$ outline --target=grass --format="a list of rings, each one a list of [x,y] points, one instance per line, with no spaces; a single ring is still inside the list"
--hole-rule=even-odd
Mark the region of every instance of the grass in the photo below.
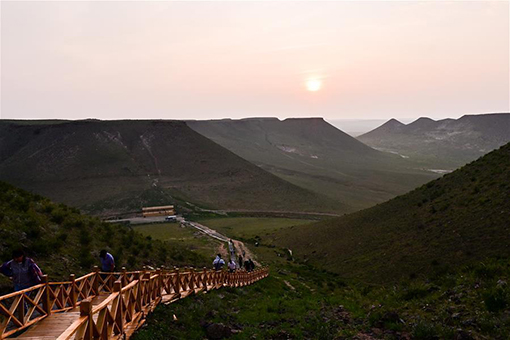
[[[167,244],[169,248],[176,247],[187,249],[189,251],[198,254],[204,258],[212,258],[218,252],[218,248],[222,245],[220,241],[213,239],[194,228],[188,226],[182,227],[180,223],[165,223],[161,224],[151,224],[134,226],[133,229],[138,232],[153,239],[163,241]]]
[[[173,243],[171,247],[166,243],[141,234],[129,227],[104,223],[96,218],[81,214],[77,209],[60,204],[56,204],[45,198],[16,188],[4,182],[0,182],[0,256],[4,262],[9,260],[14,249],[24,248],[29,256],[35,259],[45,274],[49,275],[50,280],[66,279],[72,273],[79,275],[89,272],[94,265],[99,265],[99,250],[106,249],[115,257],[117,269],[125,266],[129,270],[136,270],[145,265],[156,267],[162,265],[172,266],[181,264],[202,266],[210,262],[203,255],[189,251],[185,245]],[[7,278],[0,276],[0,291],[6,292],[12,289],[11,284]]]
[[[314,224],[291,227],[275,232],[272,242],[275,246],[292,249],[298,258],[302,261],[340,273],[343,277],[374,282],[397,282],[402,279],[418,276],[423,277],[495,256],[510,257],[508,225],[510,214],[508,207],[510,200],[510,144],[507,145],[454,172],[403,195],[375,207],[338,218],[321,221]]]
[[[332,291],[319,291],[317,286],[303,285],[297,273],[288,267],[251,286],[240,288],[225,288],[208,293],[190,297],[167,306],[159,306],[154,314],[150,315],[146,326],[136,334],[134,339],[200,339],[206,337],[206,326],[212,323],[223,323],[239,332],[231,339],[248,339],[257,338],[270,339],[279,336],[294,338],[317,338],[330,339],[342,333],[341,325],[343,321],[334,317],[334,308],[343,305],[350,305],[351,301],[338,295],[331,295]],[[173,315],[177,316],[177,321],[172,321]],[[295,288],[290,290],[289,285]],[[327,317],[329,322],[324,322]]]
[[[505,339],[510,335],[510,320],[508,316],[510,301],[510,267],[508,259],[492,260],[432,275],[425,279],[406,279],[391,285],[369,285],[358,282],[345,282],[340,275],[305,264],[298,263],[285,256],[277,256],[284,250],[263,243],[258,247],[249,246],[256,256],[271,268],[270,276],[254,285],[242,288],[224,288],[184,299],[167,306],[158,306],[154,314],[149,315],[146,325],[135,335],[134,340],[157,339],[201,339],[207,337],[207,327],[212,324],[222,323],[234,331],[231,339],[323,339],[365,337],[392,339],[404,338],[429,339],[458,338],[463,337]],[[250,237],[258,226],[268,225],[265,218],[250,219],[251,227],[239,232],[239,236]],[[239,223],[237,218],[228,219],[222,218],[209,220],[224,228]],[[284,224],[291,225],[290,221],[280,221],[279,225],[285,228]],[[211,227],[211,223],[201,222]]]
[[[259,242],[263,241],[267,235],[276,231],[294,226],[310,223],[312,222],[311,220],[301,219],[275,218],[238,217],[228,218],[200,219],[197,221],[231,238],[242,240],[256,240]]]

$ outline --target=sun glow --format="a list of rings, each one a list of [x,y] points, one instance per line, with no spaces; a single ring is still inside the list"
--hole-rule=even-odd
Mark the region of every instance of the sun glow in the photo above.
[[[306,86],[308,90],[314,92],[320,90],[322,86],[322,82],[320,80],[316,79],[311,79],[307,81]]]

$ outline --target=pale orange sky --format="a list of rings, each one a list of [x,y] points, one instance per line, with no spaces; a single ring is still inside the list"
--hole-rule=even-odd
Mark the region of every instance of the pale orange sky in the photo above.
[[[238,118],[254,116],[291,117],[320,116],[330,119],[369,119],[429,116],[433,118],[458,117],[466,113],[509,112],[509,2],[472,1],[434,2],[346,2],[89,2],[17,2],[1,1],[1,118],[38,119],[58,118],[75,119],[91,117],[103,119],[195,119]],[[322,88],[315,92],[306,91],[306,81],[311,78],[322,79]]]

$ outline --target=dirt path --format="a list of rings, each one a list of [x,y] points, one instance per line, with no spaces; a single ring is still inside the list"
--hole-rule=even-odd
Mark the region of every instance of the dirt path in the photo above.
[[[191,226],[199,230],[209,236],[223,242],[228,242],[229,238],[208,227],[203,225],[196,222],[194,222],[184,221],[184,220],[180,222],[190,226]]]
[[[243,242],[236,240],[232,239],[232,241],[237,251],[237,256],[239,256],[239,252],[242,256],[244,250],[244,254],[243,259],[250,259],[250,257],[255,264],[255,265],[260,266],[260,263],[256,260],[256,256],[245,246]]]
[[[223,242],[228,242],[230,239],[214,230],[202,224],[195,222],[190,222],[182,220],[181,223],[184,223],[197,229],[209,236]],[[236,260],[240,253],[245,261],[247,259],[252,259],[256,266],[260,266],[260,263],[256,259],[256,257],[253,253],[243,242],[233,239],[231,239],[236,250]],[[218,249],[218,251],[224,258],[228,259],[230,256],[225,244],[221,244]]]

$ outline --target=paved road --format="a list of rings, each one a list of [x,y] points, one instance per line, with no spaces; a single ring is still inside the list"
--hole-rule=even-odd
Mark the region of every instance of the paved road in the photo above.
[[[161,223],[165,222],[165,216],[156,216],[154,217],[136,217],[123,219],[113,220],[107,220],[104,222],[113,223],[124,223],[128,222],[132,224],[140,224],[157,223]]]
[[[195,228],[209,236],[223,242],[228,242],[229,238],[221,234],[216,231],[196,222],[192,222],[184,221],[184,218],[182,223],[191,226]]]

